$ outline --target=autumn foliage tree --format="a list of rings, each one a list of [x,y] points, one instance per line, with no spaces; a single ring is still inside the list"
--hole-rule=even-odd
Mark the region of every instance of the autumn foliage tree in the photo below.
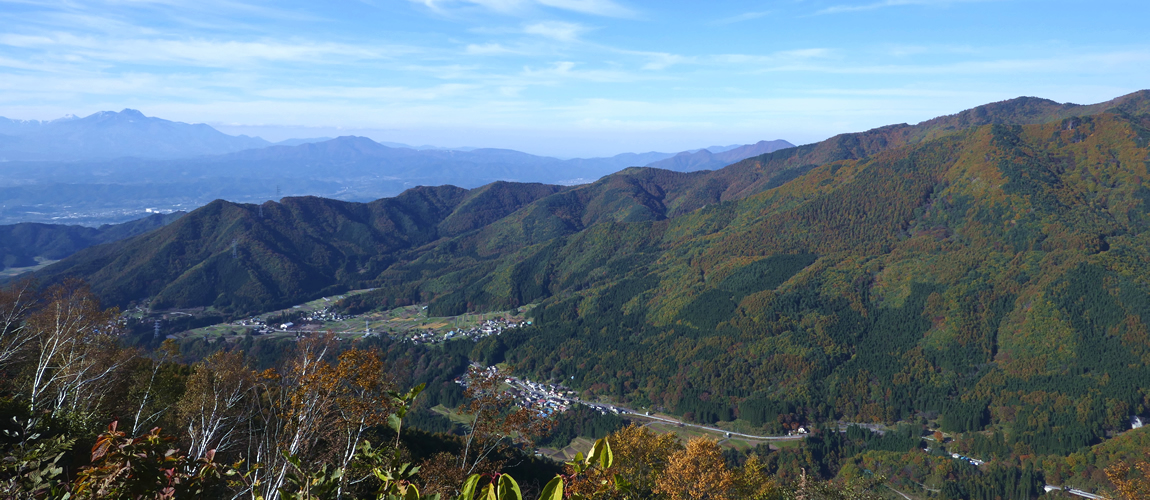
[[[656,483],[666,470],[670,457],[684,449],[682,445],[674,434],[658,435],[646,427],[633,423],[607,436],[616,459],[611,467],[601,470],[593,470],[571,481],[568,490],[589,497],[594,497],[599,490],[601,483],[625,483],[632,498],[645,498],[655,494]]]
[[[458,459],[458,467],[467,474],[471,474],[483,468],[499,450],[515,445],[529,445],[537,438],[548,430],[552,422],[542,417],[537,410],[520,406],[509,392],[503,390],[501,386],[508,375],[506,371],[499,369],[482,369],[472,366],[466,376],[467,386],[465,393],[467,400],[458,410],[470,419],[463,452]]]
[[[678,451],[669,457],[667,465],[655,486],[655,492],[663,494],[672,500],[721,500],[736,498],[736,476],[728,467],[718,444],[710,439],[699,437],[690,440],[684,449]]]
[[[1123,461],[1115,463],[1106,468],[1105,472],[1109,480],[1114,484],[1118,496],[1124,500],[1137,500],[1150,498],[1150,455],[1146,459],[1133,464]]]

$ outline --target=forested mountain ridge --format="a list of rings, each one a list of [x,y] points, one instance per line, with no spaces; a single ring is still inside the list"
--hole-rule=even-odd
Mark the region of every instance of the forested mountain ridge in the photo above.
[[[8,268],[29,267],[37,264],[37,258],[48,260],[58,260],[68,256],[81,249],[100,244],[116,241],[148,232],[178,219],[184,213],[178,212],[169,214],[156,214],[134,221],[112,225],[104,225],[97,228],[75,225],[66,225],[31,223],[24,223],[0,226],[0,271]]]
[[[1067,453],[1124,427],[1130,414],[1145,414],[1150,383],[1146,268],[1150,201],[1146,187],[1150,119],[1112,112],[1029,126],[988,125],[868,157],[828,163],[779,188],[743,200],[701,210],[661,224],[633,225],[603,234],[603,241],[640,240],[656,251],[628,255],[637,261],[620,276],[579,283],[580,293],[562,298],[556,286],[538,313],[538,330],[503,339],[509,363],[545,377],[576,377],[582,386],[638,402],[667,406],[703,421],[742,419],[769,426],[781,414],[803,413],[865,421],[894,421],[922,412],[942,412],[946,429],[974,431],[992,423],[1006,427],[1010,446],[1033,453]]]
[[[1025,97],[912,126],[892,126],[764,155],[714,172],[681,173],[633,168],[578,188],[500,184],[472,191],[449,187],[412,189],[400,197],[359,205],[303,197],[261,207],[216,202],[155,233],[82,252],[38,274],[47,282],[70,273],[84,276],[111,303],[155,297],[154,307],[210,305],[238,314],[267,304],[265,297],[310,297],[341,286],[379,287],[344,304],[352,310],[426,301],[433,315],[538,303],[535,326],[483,340],[477,348],[488,363],[505,361],[538,379],[563,378],[582,389],[639,404],[660,406],[702,422],[739,419],[752,426],[777,430],[785,422],[833,419],[890,421],[941,413],[944,430],[967,433],[992,425],[1005,432],[1005,444],[1020,454],[1067,454],[1124,428],[1130,415],[1147,414],[1150,358],[1148,268],[1150,120],[1146,91],[1103,104],[1077,108]]]
[[[166,227],[133,239],[86,249],[36,274],[37,278],[50,283],[74,275],[83,276],[109,305],[151,299],[153,308],[216,306],[227,315],[252,313],[322,294],[366,284],[403,254],[446,235],[458,233],[501,217],[536,198],[559,191],[562,187],[537,184],[497,183],[470,191],[451,186],[410,189],[400,196],[365,204],[311,197],[286,198],[280,203],[268,202],[262,205],[237,204],[219,200],[197,210]]]
[[[987,124],[817,167],[778,188],[667,219],[608,220],[518,248],[497,261],[459,257],[462,240],[443,245],[412,263],[390,269],[380,291],[354,300],[357,307],[413,297],[429,300],[437,315],[541,301],[535,327],[490,341],[488,362],[503,360],[540,378],[574,378],[579,386],[641,405],[655,404],[706,422],[736,418],[767,427],[798,417],[890,421],[941,412],[945,429],[962,433],[992,425],[1005,430],[1006,444],[1022,454],[1066,454],[1124,428],[1130,415],[1147,413],[1150,382],[1146,267],[1150,193],[1142,184],[1149,174],[1150,117],[1108,107],[1106,112],[1029,125]],[[733,166],[770,165],[791,152],[780,152]],[[1135,112],[1146,102],[1130,98]],[[543,199],[515,216],[540,208]]]
[[[741,146],[716,152],[705,149],[691,152],[685,151],[668,158],[646,164],[649,167],[683,172],[718,169],[745,158],[762,155],[783,149],[794,147],[794,145],[784,140],[765,141]]]

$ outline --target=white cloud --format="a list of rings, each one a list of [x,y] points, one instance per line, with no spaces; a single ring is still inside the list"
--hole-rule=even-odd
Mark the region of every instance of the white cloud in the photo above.
[[[944,64],[854,65],[839,64],[833,65],[796,62],[761,68],[761,72],[806,72],[836,74],[907,75],[978,75],[995,74],[1040,75],[1069,73],[1078,74],[1104,73],[1115,68],[1138,67],[1150,67],[1150,50],[1137,51],[1123,51],[1104,53],[1070,54],[1061,57],[1005,59],[976,61],[962,61]]]
[[[756,19],[769,15],[771,11],[759,11],[757,12],[748,12],[733,16],[716,20],[711,22],[712,25],[723,25],[736,23]]]
[[[268,98],[294,100],[341,99],[366,100],[378,102],[432,101],[457,97],[477,88],[475,85],[463,84],[444,84],[426,88],[388,87],[320,87],[298,88],[280,88],[256,91],[255,95]]]
[[[817,11],[816,14],[831,14],[872,10],[889,7],[908,6],[916,5],[923,6],[943,6],[958,3],[968,3],[990,1],[995,0],[883,0],[878,2],[858,5],[839,5],[833,6]]]
[[[560,21],[544,21],[524,26],[524,33],[541,36],[561,41],[575,41],[580,35],[589,29],[579,24]]]
[[[555,62],[551,67],[541,69],[525,68],[517,81],[521,83],[552,84],[564,81],[573,80],[607,83],[621,83],[655,79],[652,77],[619,70],[585,69],[576,69],[577,63],[570,61]]]
[[[722,64],[730,64],[746,66],[751,65],[759,65],[791,63],[812,59],[825,58],[833,54],[832,49],[822,48],[807,48],[775,52],[775,53],[763,55],[737,54],[724,54],[712,56],[711,59]]]
[[[653,53],[648,55],[651,57],[651,61],[641,67],[642,69],[649,70],[663,70],[673,65],[682,63],[688,61],[689,59],[683,56],[665,53]]]
[[[467,5],[478,6],[496,12],[507,14],[525,14],[535,10],[540,6],[581,13],[607,17],[634,17],[634,11],[611,0],[409,0],[415,3],[421,4],[436,12],[446,12],[451,5]]]
[[[39,36],[0,34],[0,45],[30,49],[40,49],[54,51],[69,51],[90,60],[135,63],[157,63],[188,64],[203,67],[226,68],[263,61],[274,62],[288,61],[318,63],[348,60],[380,59],[415,52],[415,48],[398,46],[376,47],[351,45],[338,43],[301,41],[295,43],[267,40],[252,41],[216,40],[198,38],[176,39],[120,39],[74,35],[70,33],[53,33]]]
[[[465,53],[469,55],[488,55],[511,54],[515,54],[519,53],[498,43],[488,43],[486,44],[470,44],[466,46]]]
[[[634,15],[633,11],[610,0],[537,0],[539,4],[555,8],[607,17],[630,17]]]

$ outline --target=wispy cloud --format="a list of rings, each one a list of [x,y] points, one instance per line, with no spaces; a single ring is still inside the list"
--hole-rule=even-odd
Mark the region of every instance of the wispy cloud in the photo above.
[[[763,17],[769,15],[771,11],[760,11],[758,12],[747,12],[733,16],[712,21],[710,24],[715,25],[726,25],[751,20]]]
[[[648,70],[662,70],[674,65],[683,63],[692,59],[677,54],[661,53],[654,53],[649,55],[651,61],[643,65],[641,69]]]
[[[302,100],[310,100],[334,98],[340,99],[369,100],[375,102],[433,101],[462,95],[469,91],[476,89],[477,85],[459,84],[444,84],[426,88],[390,87],[320,87],[298,88],[278,88],[264,90],[254,93],[258,96],[277,99]]]
[[[263,61],[278,62],[303,62],[316,63],[384,58],[411,53],[419,49],[404,46],[372,47],[328,42],[259,40],[253,41],[190,39],[118,39],[89,35],[82,36],[69,33],[53,33],[47,35],[31,36],[10,34],[0,35],[0,46],[57,51],[66,51],[91,61],[108,61],[141,64],[179,64],[223,68]]]
[[[465,53],[469,55],[493,55],[516,54],[520,53],[516,50],[511,49],[499,43],[487,43],[485,44],[468,44],[465,49]]]
[[[1012,74],[1023,75],[1075,73],[1079,74],[1102,73],[1129,65],[1150,65],[1150,50],[1079,54],[1069,54],[1059,57],[1003,59],[972,61],[961,61],[943,64],[856,64],[818,64],[807,62],[795,62],[763,67],[758,72],[803,72],[837,74],[878,75],[971,75]]]
[[[882,1],[857,5],[850,5],[846,4],[833,6],[817,11],[815,15],[828,14],[832,14],[872,10],[890,7],[909,6],[942,6],[960,3],[970,3],[990,1],[995,0],[882,0]]]
[[[573,80],[604,83],[623,83],[644,80],[650,80],[657,77],[622,70],[606,69],[585,69],[577,68],[578,63],[570,61],[560,61],[553,64],[549,67],[538,69],[526,67],[519,77],[521,82],[540,84],[549,84],[553,85],[561,82]]]
[[[743,66],[788,64],[830,57],[835,52],[827,48],[807,48],[782,51],[762,55],[744,54],[724,54],[712,56],[711,60],[721,64],[726,64]]]
[[[525,14],[543,7],[606,17],[626,18],[635,16],[635,11],[611,0],[409,0],[423,5],[434,11],[444,12],[453,6],[478,6],[494,12],[506,14]]]
[[[610,0],[537,0],[539,4],[550,7],[583,13],[607,17],[631,17],[635,15],[634,11]]]
[[[541,36],[561,41],[575,41],[580,35],[589,29],[577,23],[573,23],[560,21],[544,21],[531,24],[524,27],[523,32],[529,34]]]

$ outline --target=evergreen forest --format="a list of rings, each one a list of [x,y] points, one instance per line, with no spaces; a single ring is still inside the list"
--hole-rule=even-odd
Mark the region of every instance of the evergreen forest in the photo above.
[[[1117,498],[1146,498],[1150,435],[1131,424],[1150,415],[1150,185],[1150,90],[1094,105],[1078,106],[1031,98],[999,102],[914,125],[893,125],[751,158],[719,170],[683,173],[635,167],[574,187],[500,182],[479,188],[421,187],[370,204],[297,197],[258,206],[217,201],[151,232],[82,250],[7,287],[3,362],[6,446],[60,465],[53,488],[82,493],[102,465],[104,443],[155,441],[180,452],[180,482],[265,496],[311,495],[308,484],[334,488],[334,496],[381,494],[411,483],[427,494],[462,495],[470,473],[486,474],[494,496],[504,472],[537,498],[559,473],[569,494],[610,498],[852,498],[909,494],[915,498],[1026,499],[1047,495],[1046,486],[1068,486]],[[334,294],[371,288],[334,306],[348,315],[421,303],[435,317],[530,307],[531,325],[478,340],[421,345],[381,336],[358,340],[237,338],[208,345],[117,335],[115,308],[150,311],[199,309],[216,321],[229,321]],[[790,446],[721,447],[714,441],[653,434],[641,422],[578,410],[543,419],[460,380],[472,380],[487,366],[539,381],[563,381],[585,400],[608,401],[734,432],[780,436],[802,429],[806,437]],[[243,383],[244,416],[227,417],[230,451],[202,439],[188,401],[218,390],[211,372],[226,365]],[[48,340],[62,306],[82,297],[89,346],[74,374]],[[534,456],[535,446],[564,447],[580,438],[610,444],[613,460],[554,462]],[[218,481],[191,473],[211,448],[218,454]],[[304,438],[280,438],[300,429],[306,417],[325,424]],[[468,445],[480,436],[496,445],[480,461]],[[7,465],[0,479],[14,481],[30,472]],[[421,464],[419,472],[397,479],[401,464]]]

